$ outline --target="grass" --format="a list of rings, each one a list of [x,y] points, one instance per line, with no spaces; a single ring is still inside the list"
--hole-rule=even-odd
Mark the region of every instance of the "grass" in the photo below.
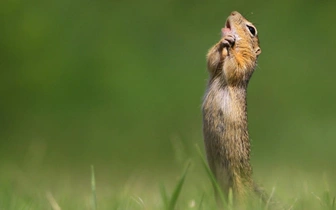
[[[213,186],[218,192],[222,203],[226,210],[235,210],[232,206],[232,193],[227,198],[221,193],[215,180],[207,165],[203,155],[200,160],[199,157],[186,161],[184,169],[179,172],[167,170],[161,170],[161,175],[151,171],[145,172],[134,171],[126,180],[116,176],[104,177],[99,169],[91,167],[91,177],[88,169],[86,174],[81,176],[82,180],[75,180],[79,177],[56,174],[44,174],[39,171],[13,173],[13,167],[0,175],[0,210],[22,209],[29,210],[42,210],[48,209],[52,210],[71,209],[106,210],[104,209],[119,210],[129,209],[134,210],[155,210],[159,209],[166,210],[178,209],[183,210],[199,210],[216,209]],[[336,210],[334,179],[328,180],[324,174],[299,173],[288,170],[278,171],[267,168],[260,177],[265,177],[262,182],[271,195],[280,199],[287,210]],[[264,210],[270,209],[268,204],[252,203],[247,209]],[[271,170],[278,177],[269,176]],[[277,185],[273,183],[277,178]]]
[[[125,193],[120,189],[110,194],[104,194],[104,190],[97,189],[97,198],[96,191],[92,188],[91,197],[89,187],[87,190],[86,195],[71,185],[67,187],[63,185],[53,189],[56,192],[48,191],[39,191],[39,189],[33,189],[23,192],[19,189],[15,189],[15,187],[1,187],[0,194],[0,209],[50,209],[54,210],[67,209],[89,209],[93,210],[100,209],[113,209],[117,210],[126,209],[161,209],[165,210],[182,209],[215,209],[216,204],[212,190],[212,186],[209,181],[209,177],[205,177],[204,182],[208,182],[208,186],[198,182],[188,181],[188,175],[190,175],[188,171],[189,165],[176,182],[168,187],[163,184],[152,191],[148,191],[144,182],[142,186],[143,193],[138,188]],[[310,209],[319,210],[317,209],[335,210],[335,196],[327,190],[316,193],[314,192],[307,193],[303,191],[297,196],[288,197],[284,203],[287,210],[294,209],[303,210]],[[264,205],[254,206],[248,209],[256,209],[265,210],[270,208]],[[230,205],[232,198],[228,197],[229,204],[225,203],[226,209],[233,209]],[[149,185],[154,183],[147,183]]]
[[[97,202],[96,191],[95,176],[94,171],[94,167],[95,166],[91,165],[91,182],[92,198],[92,202],[91,200],[92,204],[91,209],[94,210],[98,209],[97,208]]]

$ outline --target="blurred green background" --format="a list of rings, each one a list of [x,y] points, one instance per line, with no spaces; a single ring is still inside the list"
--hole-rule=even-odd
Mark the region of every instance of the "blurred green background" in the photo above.
[[[196,156],[195,143],[203,147],[201,116],[201,103],[208,76],[205,63],[205,52],[220,39],[220,30],[231,11],[236,10],[240,12],[258,27],[262,52],[258,62],[258,67],[249,85],[248,94],[249,128],[252,141],[252,159],[255,170],[280,169],[284,167],[321,172],[326,171],[335,171],[336,124],[335,69],[336,43],[335,39],[336,1],[311,1],[295,0],[273,1],[199,1],[154,0],[104,1],[82,0],[35,1],[3,0],[0,4],[0,64],[1,68],[0,85],[1,100],[0,105],[0,158],[2,167],[37,168],[53,172],[66,171],[73,173],[85,171],[89,177],[89,165],[94,164],[100,173],[105,170],[114,173],[131,172],[135,170],[157,170],[165,173],[172,169],[179,169],[176,162]]]

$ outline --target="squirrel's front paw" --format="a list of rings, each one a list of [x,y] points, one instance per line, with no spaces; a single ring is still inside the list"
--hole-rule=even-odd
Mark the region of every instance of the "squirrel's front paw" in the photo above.
[[[222,37],[221,41],[221,45],[222,43],[223,47],[231,47],[233,46],[235,42],[235,38],[233,34],[231,33],[227,33]]]
[[[233,34],[232,33],[228,33],[224,35],[221,40],[221,46],[223,50],[222,51],[222,56],[225,57],[229,54],[229,48],[232,48],[235,42],[235,38]]]

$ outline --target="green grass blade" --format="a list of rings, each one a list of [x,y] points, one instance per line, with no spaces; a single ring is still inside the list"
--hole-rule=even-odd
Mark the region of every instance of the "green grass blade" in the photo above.
[[[229,188],[228,203],[228,209],[231,210],[233,209],[233,192],[231,187]]]
[[[198,210],[202,210],[202,206],[204,197],[204,193],[203,193],[200,201]]]
[[[210,169],[207,164],[207,162],[203,156],[203,155],[198,145],[196,145],[197,150],[202,161],[204,167],[207,173],[207,174],[211,181],[218,195],[221,202],[222,202],[223,206],[227,206],[227,203],[224,194],[221,189],[215,177]]]
[[[46,192],[46,196],[48,201],[49,201],[49,203],[51,206],[53,210],[61,210],[60,206],[58,204],[53,196],[51,192]]]
[[[160,184],[160,193],[164,204],[164,208],[167,209],[168,209],[168,202],[169,202],[166,190],[164,184]]]
[[[178,198],[182,189],[182,187],[184,183],[187,172],[191,164],[190,162],[189,162],[183,174],[177,184],[171,198],[169,202],[168,209],[168,210],[172,210],[174,209]]]
[[[95,180],[94,167],[95,166],[91,165],[91,182],[92,198],[92,210],[97,210],[97,206],[96,193],[96,185]]]

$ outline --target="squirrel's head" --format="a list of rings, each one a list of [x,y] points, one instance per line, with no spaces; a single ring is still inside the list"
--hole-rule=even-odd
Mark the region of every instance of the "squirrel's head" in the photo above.
[[[232,45],[227,50],[223,50],[223,53],[228,56],[225,56],[224,65],[225,75],[228,83],[232,82],[233,83],[248,82],[253,72],[256,65],[258,55],[262,52],[259,46],[258,32],[256,28],[252,23],[248,21],[238,12],[234,11],[229,16],[226,21],[225,26],[222,30],[222,36],[224,39],[227,33],[233,35],[234,41]],[[234,62],[231,59],[233,55],[235,57]]]
[[[250,48],[251,53],[254,53],[257,57],[261,52],[259,45],[258,32],[255,26],[250,22],[243,17],[239,12],[235,11],[233,11],[227,19],[225,24],[225,28],[222,29],[222,36],[224,35],[224,31],[229,29],[234,35],[235,37],[235,44],[232,48],[237,48],[242,47],[251,46],[251,50]]]

